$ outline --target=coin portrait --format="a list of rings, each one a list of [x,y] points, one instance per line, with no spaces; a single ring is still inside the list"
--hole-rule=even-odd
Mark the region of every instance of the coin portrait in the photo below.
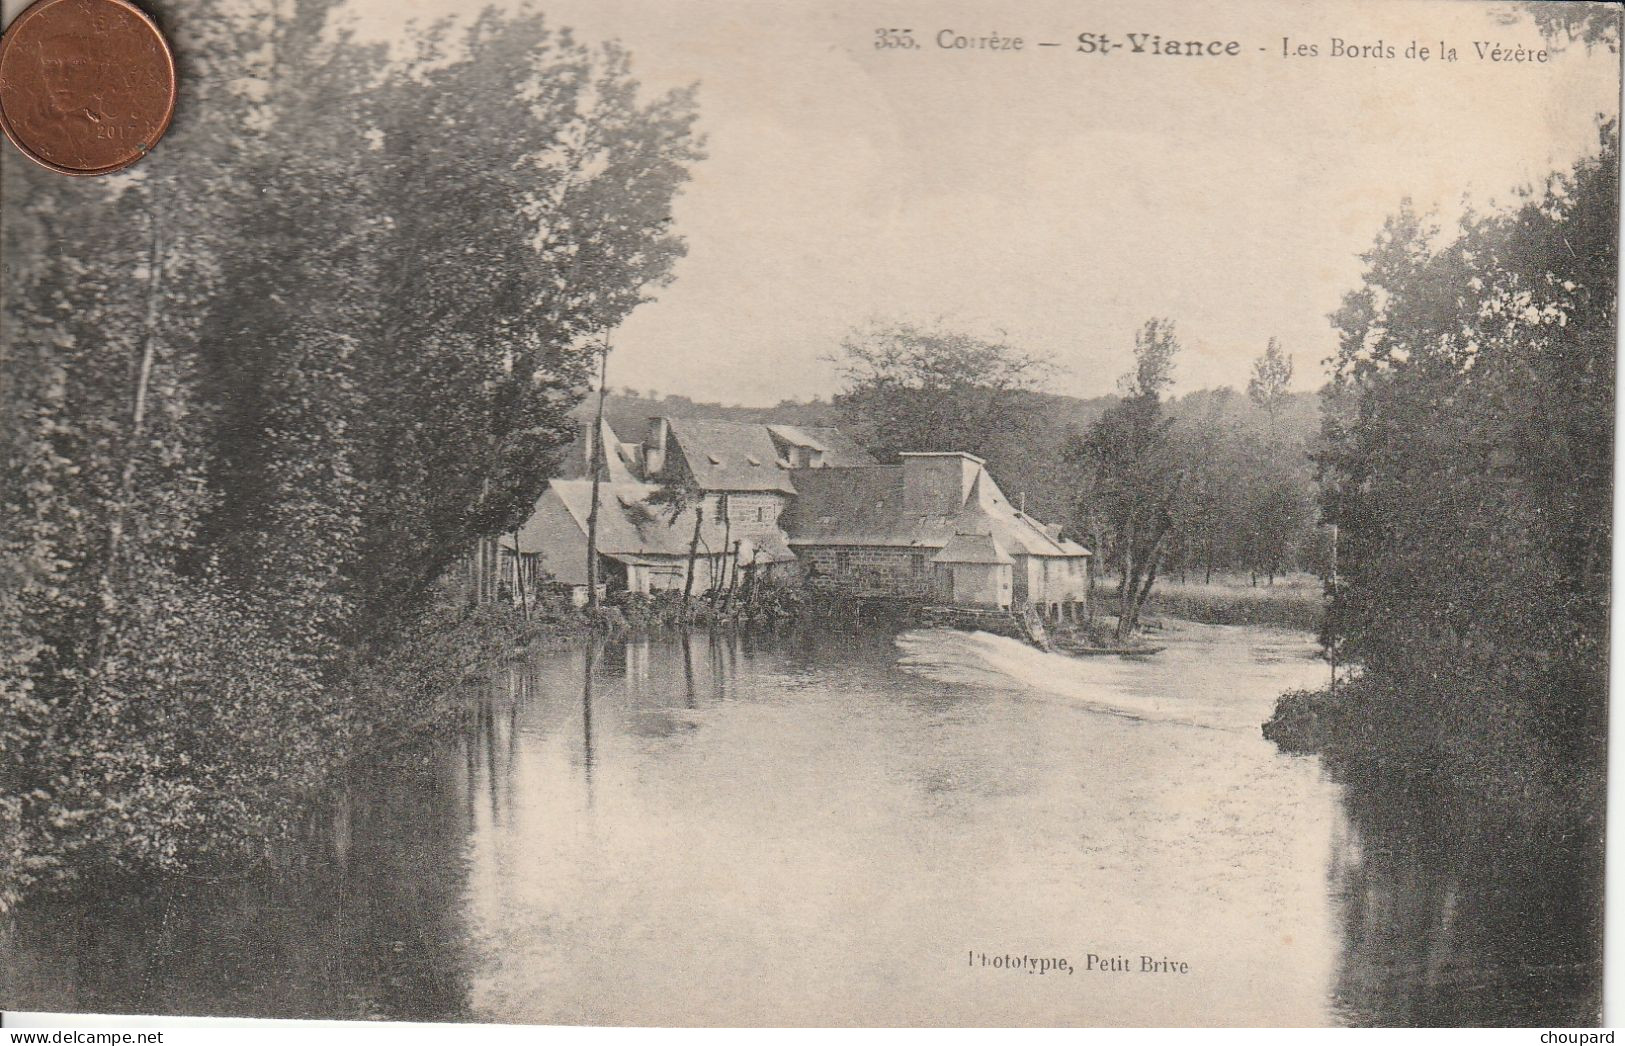
[[[42,0],[22,13],[0,40],[0,129],[29,158],[52,170],[71,175],[105,174],[125,168],[147,154],[169,126],[176,102],[176,76],[172,54],[158,27],[128,0]]]

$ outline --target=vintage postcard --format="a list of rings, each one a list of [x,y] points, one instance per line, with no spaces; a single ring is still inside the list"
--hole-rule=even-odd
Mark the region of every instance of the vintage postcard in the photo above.
[[[0,60],[0,667],[0,1010],[36,1012],[626,1026],[1590,1026],[1602,1020],[1603,862],[1614,453],[1621,13],[1616,4],[1503,0],[873,2],[850,0],[6,0]]]

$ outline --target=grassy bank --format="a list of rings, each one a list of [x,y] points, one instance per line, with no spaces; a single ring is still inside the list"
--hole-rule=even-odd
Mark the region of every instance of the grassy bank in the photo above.
[[[1181,584],[1176,580],[1158,580],[1146,602],[1145,615],[1166,616],[1213,624],[1267,626],[1315,632],[1320,628],[1324,607],[1323,589],[1319,579],[1306,575],[1294,575],[1269,585],[1262,580],[1254,587],[1246,577],[1217,579],[1212,583]],[[1115,581],[1103,581],[1097,591],[1097,610],[1109,614],[1114,607]]]

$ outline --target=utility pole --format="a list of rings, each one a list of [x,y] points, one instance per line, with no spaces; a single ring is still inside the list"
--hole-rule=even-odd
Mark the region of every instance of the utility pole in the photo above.
[[[600,469],[598,459],[599,452],[607,454],[607,449],[601,446],[607,388],[607,362],[610,349],[609,337],[606,332],[601,353],[600,382],[596,418],[588,445],[591,452],[592,475],[590,508],[588,517],[587,552],[588,610],[596,614],[599,608],[598,587],[598,521],[600,505]]]

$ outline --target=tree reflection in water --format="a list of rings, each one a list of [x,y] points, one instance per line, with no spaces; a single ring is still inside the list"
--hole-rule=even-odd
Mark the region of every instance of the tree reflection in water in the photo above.
[[[462,753],[443,745],[433,753],[358,774],[301,846],[275,871],[233,880],[176,880],[136,893],[110,887],[102,898],[32,905],[5,929],[0,944],[0,996],[7,1008],[78,1012],[434,1020],[460,1019],[467,1015],[468,977],[462,902],[467,871],[463,859],[470,823],[457,786]]]
[[[1540,819],[1497,816],[1427,780],[1402,780],[1385,772],[1340,770],[1349,832],[1334,849],[1329,876],[1342,916],[1344,947],[1334,1001],[1345,1022],[1358,1025],[1395,1026],[1597,1024],[1601,1009],[1602,861],[1599,833],[1562,816]]]

